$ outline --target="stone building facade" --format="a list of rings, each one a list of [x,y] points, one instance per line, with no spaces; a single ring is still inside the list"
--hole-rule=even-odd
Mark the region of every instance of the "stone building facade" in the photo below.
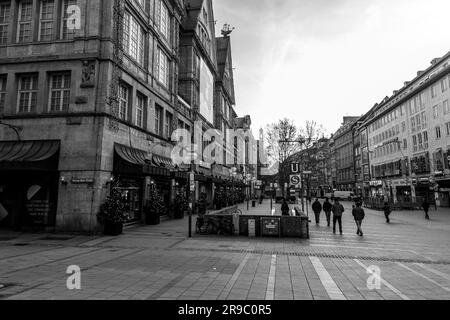
[[[0,2],[0,17],[2,24],[0,36],[0,210],[8,215],[0,223],[0,227],[27,228],[84,232],[94,232],[99,229],[96,214],[113,187],[118,190],[129,205],[130,223],[142,221],[145,202],[150,188],[156,188],[163,194],[167,209],[177,192],[183,192],[187,182],[186,168],[176,167],[171,160],[171,152],[175,143],[170,137],[177,127],[192,132],[197,111],[193,92],[189,100],[183,87],[182,72],[191,61],[182,54],[183,40],[188,30],[182,27],[193,7],[180,0],[116,0],[112,1],[86,0],[16,0]],[[217,75],[213,50],[211,70],[214,80]],[[212,1],[204,0],[200,5],[212,11]],[[215,43],[214,30],[210,30],[211,47]],[[212,13],[205,21],[213,21]],[[212,177],[211,170],[203,173]],[[207,107],[214,110],[212,101]],[[215,126],[212,120],[208,127]]]

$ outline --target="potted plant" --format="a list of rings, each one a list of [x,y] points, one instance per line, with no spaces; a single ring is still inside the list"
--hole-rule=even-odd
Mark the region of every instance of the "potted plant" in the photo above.
[[[178,192],[175,199],[174,209],[175,213],[174,215],[175,219],[183,219],[184,217],[185,212],[189,209],[189,205],[188,201],[184,192]]]
[[[156,188],[152,188],[149,193],[149,197],[146,202],[146,205],[144,209],[145,215],[145,221],[147,225],[156,225],[160,224],[160,216],[164,209],[164,202],[162,197],[158,192]]]
[[[104,234],[107,235],[115,236],[119,235],[123,233],[123,224],[129,220],[129,216],[127,212],[127,206],[123,200],[120,194],[117,190],[113,190],[111,195],[107,198],[106,202],[102,205],[99,212],[97,216],[99,220],[104,226]]]

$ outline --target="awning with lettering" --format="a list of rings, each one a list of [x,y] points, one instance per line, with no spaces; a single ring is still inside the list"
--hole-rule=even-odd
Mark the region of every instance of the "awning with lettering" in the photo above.
[[[34,141],[0,141],[0,169],[13,170],[57,170],[58,166],[58,159],[60,147],[60,140],[36,140]]]

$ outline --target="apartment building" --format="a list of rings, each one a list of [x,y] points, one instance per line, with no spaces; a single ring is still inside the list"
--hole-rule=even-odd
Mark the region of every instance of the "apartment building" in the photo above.
[[[386,97],[367,118],[361,127],[368,131],[368,151],[370,155],[370,167],[371,179],[369,183],[372,196],[384,196],[395,201],[410,200],[422,201],[425,197],[441,206],[449,206],[450,176],[449,156],[450,144],[450,110],[449,106],[450,92],[449,88],[450,78],[450,53],[441,58],[433,59],[429,68],[424,71],[418,72],[416,78],[404,84],[403,88],[395,91],[391,97]]]

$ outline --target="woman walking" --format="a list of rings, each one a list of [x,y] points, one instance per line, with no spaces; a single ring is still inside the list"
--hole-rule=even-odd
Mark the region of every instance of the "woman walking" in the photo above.
[[[389,223],[390,223],[390,219],[389,217],[392,211],[390,205],[389,207],[389,203],[386,201],[384,204],[383,210],[386,218],[386,222]]]

